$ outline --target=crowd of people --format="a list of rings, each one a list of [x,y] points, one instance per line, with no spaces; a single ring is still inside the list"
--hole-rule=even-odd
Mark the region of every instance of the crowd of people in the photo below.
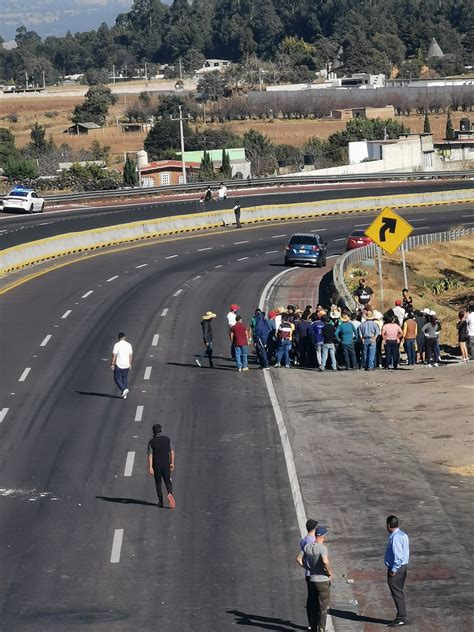
[[[296,305],[280,306],[266,314],[258,308],[248,324],[244,323],[238,304],[231,304],[227,319],[232,355],[238,371],[248,371],[249,345],[253,344],[257,361],[262,370],[268,370],[271,366],[289,368],[297,366],[323,371],[353,370],[398,369],[401,363],[401,350],[405,353],[404,363],[409,366],[423,364],[429,367],[438,367],[440,363],[440,339],[442,328],[440,320],[435,312],[427,308],[420,310],[415,309],[408,290],[403,289],[401,299],[395,300],[393,307],[383,314],[372,307],[373,293],[364,280],[360,280],[359,308],[353,312],[334,303],[329,307],[307,305],[303,310]],[[458,335],[462,361],[469,361],[468,344],[471,348],[471,356],[474,355],[474,304],[459,314]],[[213,368],[213,341],[212,320],[217,316],[211,311],[203,315],[201,323],[205,348],[196,361],[199,365],[206,356],[209,361],[209,366]]]

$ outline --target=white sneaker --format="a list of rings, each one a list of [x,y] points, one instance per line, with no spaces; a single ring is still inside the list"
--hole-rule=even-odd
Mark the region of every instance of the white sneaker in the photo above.
[[[243,371],[247,371],[250,369],[247,367],[245,367],[241,370]]]
[[[439,367],[439,364],[438,363],[434,363],[433,367],[434,366],[435,367]]]
[[[242,368],[238,368],[238,372],[242,372]]]
[[[202,366],[199,360],[197,359],[195,359],[195,361],[200,368]]]
[[[122,397],[123,399],[127,399],[128,393],[129,393],[129,389],[127,388],[123,390]]]

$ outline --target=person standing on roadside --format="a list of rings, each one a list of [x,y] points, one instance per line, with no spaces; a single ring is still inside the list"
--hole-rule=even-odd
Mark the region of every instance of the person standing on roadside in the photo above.
[[[402,306],[402,301],[398,298],[395,302],[394,306],[392,309],[393,313],[395,316],[397,320],[399,325],[402,326],[405,318],[405,314],[406,314],[405,310]]]
[[[253,339],[258,360],[262,369],[269,369],[269,361],[268,354],[270,341],[273,335],[273,330],[269,322],[265,316],[265,312],[261,312],[255,317],[255,321],[253,329]]]
[[[287,314],[283,314],[282,319],[277,331],[277,341],[278,343],[275,367],[280,367],[283,359],[285,368],[291,368],[290,359],[290,351],[292,347],[292,342],[295,326],[289,320]]]
[[[325,311],[318,311],[314,317],[315,319],[312,324],[312,335],[315,351],[318,368],[321,368],[322,364],[322,350],[324,339],[323,333],[325,325],[321,318],[325,315]]]
[[[172,491],[172,486],[171,473],[174,469],[175,453],[171,444],[170,438],[162,434],[162,427],[159,423],[152,426],[153,434],[153,438],[149,441],[147,450],[149,475],[154,476],[155,483],[158,500],[158,507],[164,507],[161,481],[164,481],[167,492],[167,497],[171,510],[175,507],[176,503]]]
[[[400,358],[399,346],[403,336],[403,332],[397,320],[396,316],[389,316],[386,323],[382,326],[382,337],[385,342],[385,366],[384,368],[388,370],[392,363],[393,369],[397,370]]]
[[[225,186],[223,182],[221,182],[219,186],[218,193],[218,200],[221,201],[226,199],[228,190],[226,186]]]
[[[463,311],[459,311],[458,316],[457,328],[458,338],[458,343],[460,348],[461,356],[461,361],[468,362],[469,358],[467,347],[468,338],[467,329],[467,324],[466,313]]]
[[[304,550],[307,544],[312,544],[316,541],[315,533],[318,523],[316,520],[308,519],[306,523],[307,535],[300,540],[300,551],[295,561],[304,569],[307,591],[307,598],[306,607],[309,629],[311,629],[311,623],[314,616],[312,610],[313,602],[309,584],[310,580],[310,573],[309,568],[305,567],[303,560],[304,554]]]
[[[467,326],[467,331],[469,343],[469,347],[470,359],[474,361],[474,304],[470,304],[468,308],[468,313],[466,318]]]
[[[336,329],[336,338],[341,342],[344,361],[347,370],[356,370],[356,357],[354,345],[354,342],[356,338],[356,330],[350,318],[347,314],[342,314],[340,322]]]
[[[403,325],[403,334],[405,351],[407,355],[407,362],[409,366],[414,366],[416,362],[416,356],[415,345],[417,337],[417,323],[413,312],[408,312],[407,317]]]
[[[241,220],[240,222],[241,214],[241,208],[239,200],[236,200],[236,203],[233,208],[234,213],[236,226],[237,228],[241,228]]]
[[[247,329],[243,323],[241,315],[237,315],[235,324],[231,329],[231,337],[235,352],[235,358],[238,371],[248,371],[248,334]]]
[[[387,530],[390,534],[385,553],[384,559],[384,563],[387,568],[387,581],[397,612],[396,618],[390,623],[388,627],[399,627],[406,624],[406,608],[404,590],[409,560],[409,540],[408,535],[399,528],[399,522],[397,516],[391,515],[386,519]]]
[[[227,321],[229,329],[229,338],[232,340],[231,332],[232,328],[236,323],[236,319],[237,313],[241,308],[235,303],[230,305],[230,310],[227,315]],[[234,345],[231,341],[231,355],[232,359],[235,359],[235,352]]]
[[[129,393],[128,382],[128,374],[132,365],[133,351],[131,344],[126,340],[125,333],[119,331],[118,338],[118,342],[114,344],[111,361],[111,368],[114,372],[114,380],[121,393],[121,398],[126,399]]]
[[[211,311],[207,311],[202,317],[201,324],[204,346],[204,350],[201,354],[199,358],[196,358],[196,363],[201,366],[200,360],[207,356],[209,363],[209,367],[212,368],[214,367],[213,362],[213,341],[214,339],[212,325],[212,321],[217,315]]]
[[[333,371],[337,371],[337,365],[335,351],[335,345],[337,341],[335,333],[336,329],[332,321],[327,318],[327,316],[323,316],[321,319],[324,324],[323,335],[322,357],[320,371],[325,371],[328,355],[330,356],[331,366]]]
[[[368,286],[365,278],[361,278],[357,287],[353,294],[357,302],[364,308],[365,306],[370,304],[374,297],[374,292],[372,288]]]
[[[367,371],[371,371],[375,369],[376,345],[377,338],[380,334],[380,328],[374,320],[373,312],[367,311],[365,315],[365,321],[362,322],[359,327],[358,332],[360,338],[363,346],[362,356],[363,366]]]
[[[309,599],[310,605],[309,609],[311,614],[310,626],[312,631],[322,632],[326,632],[326,628],[327,612],[329,603],[332,572],[329,561],[327,546],[325,544],[327,528],[322,526],[317,526],[315,533],[315,541],[306,545],[303,552],[302,566],[308,569],[310,574],[309,581]]]

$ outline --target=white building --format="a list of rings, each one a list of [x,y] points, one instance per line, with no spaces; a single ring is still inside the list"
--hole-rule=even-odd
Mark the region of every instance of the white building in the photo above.
[[[218,70],[221,71],[223,70],[233,62],[223,59],[206,59],[202,67],[196,71],[197,76]]]

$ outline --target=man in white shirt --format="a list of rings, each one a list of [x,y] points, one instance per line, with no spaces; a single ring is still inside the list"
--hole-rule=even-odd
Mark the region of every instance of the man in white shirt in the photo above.
[[[230,306],[230,310],[227,315],[227,320],[229,328],[229,337],[231,341],[231,355],[232,359],[235,359],[235,347],[233,342],[232,331],[232,327],[236,324],[236,320],[237,312],[241,309],[237,304],[233,304]]]
[[[218,200],[224,200],[226,199],[228,190],[226,186],[221,182],[218,191]]]
[[[474,360],[474,303],[468,306],[469,312],[466,319],[467,325],[467,334],[469,338],[470,358],[472,360]]]
[[[405,310],[401,305],[402,301],[398,298],[395,302],[395,307],[394,305],[393,312],[394,314],[397,319],[399,326],[403,326],[404,321],[405,317]]]
[[[118,341],[113,348],[111,363],[111,367],[114,372],[114,380],[118,388],[120,389],[122,398],[126,399],[129,393],[128,382],[128,374],[130,367],[131,369],[133,352],[131,344],[126,341],[124,332],[120,332],[118,335]]]

